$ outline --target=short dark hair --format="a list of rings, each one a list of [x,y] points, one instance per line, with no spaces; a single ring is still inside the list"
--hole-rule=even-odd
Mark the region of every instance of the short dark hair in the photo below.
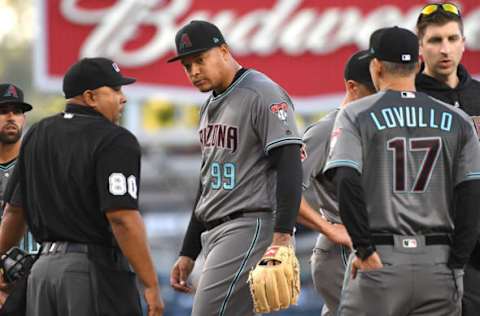
[[[377,91],[373,83],[374,82],[367,82],[369,83],[363,82],[356,82],[360,85],[364,86],[369,92],[373,94],[377,92]]]
[[[429,25],[433,25],[442,26],[452,21],[457,22],[459,26],[462,35],[463,37],[464,32],[464,28],[463,21],[461,16],[450,13],[443,10],[438,10],[433,13],[429,15],[420,15],[416,25],[417,35],[421,40],[425,34],[426,29]]]
[[[411,63],[398,63],[385,61],[381,61],[385,68],[388,73],[397,75],[401,77],[405,77],[413,74],[416,70],[417,62]]]

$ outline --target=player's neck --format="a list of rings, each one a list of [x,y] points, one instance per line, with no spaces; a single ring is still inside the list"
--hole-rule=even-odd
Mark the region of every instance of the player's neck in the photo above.
[[[21,143],[19,140],[18,142],[11,144],[0,143],[0,164],[9,162],[15,159],[18,155]]]
[[[228,69],[225,76],[225,80],[217,87],[213,90],[215,90],[215,94],[218,95],[224,92],[233,82],[235,78],[236,73],[242,68],[240,64],[239,64],[234,60],[233,59],[229,62],[228,67]]]
[[[386,78],[380,82],[379,83],[379,91],[393,90],[394,91],[416,91],[415,84],[414,76],[406,77],[396,77],[392,76],[388,78]]]
[[[423,72],[425,74],[436,79],[437,80],[445,84],[451,88],[455,88],[458,86],[459,82],[460,81],[456,71],[446,75],[442,75],[437,73],[432,72],[429,68],[425,68]]]

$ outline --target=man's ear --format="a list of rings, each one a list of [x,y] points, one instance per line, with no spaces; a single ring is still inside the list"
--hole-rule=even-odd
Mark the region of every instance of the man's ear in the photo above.
[[[356,82],[353,80],[346,80],[344,81],[345,85],[346,92],[352,95],[355,95],[357,88]]]
[[[87,90],[82,93],[82,98],[85,104],[94,107],[96,106],[96,95],[94,91],[92,90]]]

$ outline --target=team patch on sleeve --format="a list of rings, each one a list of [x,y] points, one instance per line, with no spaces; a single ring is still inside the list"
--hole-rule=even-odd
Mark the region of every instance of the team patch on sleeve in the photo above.
[[[477,134],[477,135],[480,139],[480,116],[474,116],[470,117],[472,118]]]
[[[288,104],[285,102],[280,102],[282,103],[278,103],[270,105],[270,111],[278,117],[278,119],[285,123],[286,123],[288,116]]]
[[[303,144],[301,148],[301,152],[300,154],[301,160],[302,162],[306,160],[308,156],[307,149],[307,148],[306,144]]]
[[[339,137],[341,134],[341,130],[340,128],[336,128],[336,129],[332,131],[331,136],[330,143],[329,154],[330,158],[332,154]]]

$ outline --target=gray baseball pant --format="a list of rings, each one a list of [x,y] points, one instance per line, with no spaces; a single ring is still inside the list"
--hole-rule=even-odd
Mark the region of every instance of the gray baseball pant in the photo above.
[[[343,281],[345,273],[345,261],[349,259],[344,257],[346,252],[342,246],[333,243],[324,234],[319,234],[311,257],[311,270],[314,286],[316,290],[320,295],[324,302],[321,315],[324,316],[333,316],[335,315],[339,305]]]
[[[453,270],[447,267],[447,263],[450,251],[450,247],[446,245],[437,245],[425,246],[425,240],[423,236],[395,236],[395,246],[378,245],[377,250],[385,267],[372,271],[359,271],[356,279],[348,279],[343,290],[338,315],[345,316],[461,316],[461,300],[463,293],[463,270]],[[416,240],[416,248],[405,248],[402,241],[407,238]],[[355,257],[351,254],[350,261]],[[413,243],[407,243],[410,247]]]
[[[205,260],[194,299],[192,311],[192,316],[243,316],[256,315],[253,311],[253,303],[247,281],[250,270],[257,264],[272,241],[273,231],[273,215],[269,212],[257,212],[253,213],[247,213],[242,217],[224,223],[202,234],[202,248],[205,256]]]

